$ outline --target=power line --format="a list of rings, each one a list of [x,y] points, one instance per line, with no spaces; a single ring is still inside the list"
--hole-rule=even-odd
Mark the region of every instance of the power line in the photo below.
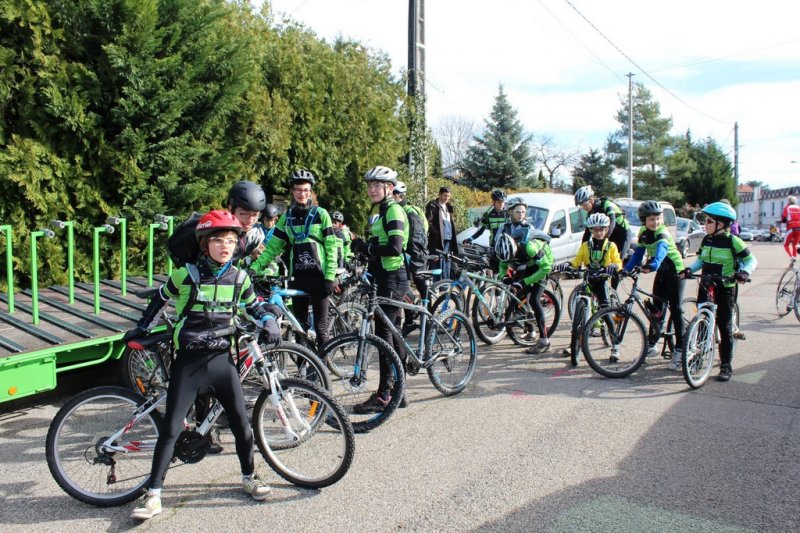
[[[739,57],[779,47],[798,42],[800,42],[800,39],[792,39],[794,40],[785,41],[766,46],[759,48],[736,53],[725,56],[701,59],[694,61],[679,64],[671,65],[657,71],[662,72],[682,68],[701,65],[732,58]]]
[[[649,79],[668,94],[689,108],[702,115],[710,119],[723,124],[730,124],[730,122],[713,117],[691,105],[676,95],[657,80],[635,61],[629,56],[612,41],[598,28],[579,10],[574,6],[570,0],[563,0],[582,18],[602,37],[625,58],[645,75]]]

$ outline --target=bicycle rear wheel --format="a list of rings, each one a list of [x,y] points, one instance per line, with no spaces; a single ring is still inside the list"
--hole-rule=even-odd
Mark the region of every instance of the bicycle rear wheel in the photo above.
[[[45,447],[47,463],[51,473],[58,484],[67,494],[80,501],[100,507],[118,506],[133,501],[142,493],[150,479],[154,447],[160,431],[161,419],[156,410],[144,416],[124,432],[121,438],[128,444],[126,452],[107,451],[100,448],[100,443],[129,424],[137,407],[146,400],[143,396],[121,387],[105,386],[87,390],[73,397],[57,412],[49,427]]]
[[[488,285],[481,294],[485,303],[481,302],[476,296],[471,312],[471,316],[474,328],[477,335],[485,344],[490,345],[497,344],[506,334],[505,328],[496,326],[495,316],[501,321],[504,314],[502,309],[507,301],[501,288],[493,285]]]
[[[253,429],[256,442],[263,457],[275,472],[283,478],[298,486],[317,489],[334,484],[346,474],[352,463],[355,451],[355,438],[353,428],[343,409],[328,392],[320,389],[309,382],[292,378],[280,380],[276,407],[270,399],[271,391],[263,390],[256,403],[253,414]]]
[[[263,356],[278,368],[282,376],[288,378],[296,378],[306,380],[319,387],[328,390],[330,389],[330,377],[325,364],[313,351],[302,345],[283,342],[276,346],[269,347],[261,346]],[[252,406],[263,389],[263,383],[254,366],[244,381],[246,401],[249,397],[253,400],[247,404]],[[245,383],[250,383],[251,395],[247,395],[248,387]]]
[[[684,335],[684,341],[682,363],[682,370],[685,381],[694,389],[701,387],[707,381],[713,366],[716,342],[715,337],[715,329],[714,319],[710,311],[704,309],[699,311],[689,324]]]
[[[582,344],[584,357],[592,368],[601,375],[612,378],[626,377],[636,371],[644,361],[648,345],[647,333],[641,318],[637,315],[628,311],[627,306],[603,308],[590,317],[586,329],[599,320],[601,331],[599,335],[582,334]]]
[[[429,308],[430,312],[435,316],[440,316],[450,311],[464,311],[464,305],[460,291],[452,290],[440,294]]]
[[[532,306],[527,303],[527,299],[523,299],[524,305],[517,304],[516,308],[509,318],[508,321],[516,321],[516,323],[506,327],[506,331],[510,338],[517,344],[523,346],[531,346],[536,343],[539,337],[535,316]],[[551,291],[545,289],[542,293],[540,300],[544,313],[544,326],[548,339],[554,332],[560,319],[560,307],[555,297]]]
[[[145,395],[153,393],[155,389],[166,390],[169,374],[170,359],[161,355],[168,351],[169,347],[157,345],[151,348],[139,350],[127,347],[121,360],[123,366],[122,371],[123,383],[133,391]]]
[[[446,396],[450,396],[462,392],[474,375],[477,359],[477,350],[474,330],[466,316],[459,311],[451,310],[445,314],[429,321],[425,339],[425,346],[430,352],[430,357],[433,362],[427,369],[429,378],[436,389]]]
[[[381,338],[369,333],[360,341],[358,333],[350,333],[330,340],[322,349],[328,360],[346,370],[331,383],[331,393],[348,415],[356,433],[367,432],[386,422],[396,410],[402,398],[405,385],[405,373],[401,360],[393,348]],[[355,406],[367,401],[372,395],[378,393],[380,382],[380,358],[384,358],[389,369],[390,397],[389,403],[379,412],[360,414],[354,411]],[[356,366],[360,345],[363,356],[360,366]]]
[[[795,293],[798,288],[798,272],[791,268],[784,271],[778,282],[775,299],[777,312],[780,317],[787,315],[795,305]]]

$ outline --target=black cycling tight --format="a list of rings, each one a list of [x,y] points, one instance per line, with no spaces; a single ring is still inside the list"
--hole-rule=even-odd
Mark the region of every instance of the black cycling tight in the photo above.
[[[198,394],[211,394],[218,399],[227,414],[231,429],[235,438],[237,455],[239,459],[243,475],[251,475],[254,471],[254,438],[247,417],[242,388],[236,368],[227,352],[187,356],[179,353],[173,367],[169,385],[165,420],[157,442],[153,459],[150,488],[162,488],[167,469],[172,458],[176,440],[184,428],[184,418]]]

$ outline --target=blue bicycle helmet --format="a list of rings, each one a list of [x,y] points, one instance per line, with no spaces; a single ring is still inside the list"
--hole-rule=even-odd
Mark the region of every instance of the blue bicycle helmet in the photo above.
[[[717,201],[707,205],[700,211],[714,219],[729,224],[736,220],[737,216],[736,212],[732,206],[726,203]]]

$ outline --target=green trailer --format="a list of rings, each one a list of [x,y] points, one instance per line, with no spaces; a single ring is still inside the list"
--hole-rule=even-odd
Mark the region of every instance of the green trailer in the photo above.
[[[172,268],[170,263],[166,275],[154,275],[153,248],[154,232],[159,229],[172,233],[172,217],[159,215],[149,227],[148,240],[147,277],[127,277],[126,222],[125,218],[113,217],[93,230],[93,283],[76,282],[73,267],[74,236],[72,222],[52,221],[55,230],[65,230],[67,238],[68,286],[38,287],[38,268],[37,239],[56,236],[52,228],[30,232],[31,288],[15,291],[13,273],[13,229],[7,225],[0,225],[0,236],[5,239],[6,294],[0,293],[0,402],[18,399],[57,388],[58,374],[125,358],[128,350],[121,340],[125,331],[134,327],[147,304],[133,293],[164,282]],[[119,279],[100,279],[99,240],[103,234],[113,233],[120,230],[121,264]]]

